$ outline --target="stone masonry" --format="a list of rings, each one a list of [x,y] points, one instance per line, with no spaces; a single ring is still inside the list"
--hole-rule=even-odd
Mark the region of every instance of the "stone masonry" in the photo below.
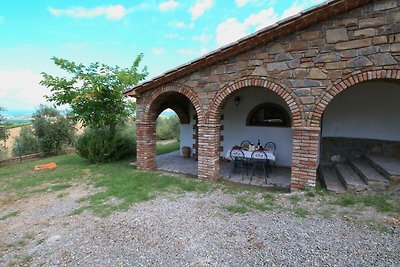
[[[237,91],[250,86],[261,87],[274,92],[283,98],[291,111],[293,135],[293,146],[291,182],[292,190],[315,184],[316,177],[321,117],[326,107],[335,96],[355,84],[372,80],[400,80],[400,1],[393,0],[370,1],[366,0],[336,0],[328,6],[316,7],[314,16],[303,14],[287,22],[297,24],[296,28],[276,33],[280,28],[270,27],[271,35],[278,36],[275,40],[257,40],[257,46],[227,58],[223,58],[224,49],[214,54],[221,59],[210,65],[207,57],[198,61],[205,66],[192,71],[190,65],[181,67],[166,74],[159,80],[150,81],[142,92],[140,85],[125,94],[137,97],[138,109],[137,120],[138,160],[137,165],[139,169],[149,170],[155,168],[155,121],[158,115],[156,111],[162,100],[161,95],[165,93],[183,94],[190,100],[196,111],[198,119],[198,176],[214,179],[219,178],[220,111],[230,96]],[[328,13],[329,17],[320,17],[322,12]],[[301,29],[303,24],[307,24],[307,28]]]

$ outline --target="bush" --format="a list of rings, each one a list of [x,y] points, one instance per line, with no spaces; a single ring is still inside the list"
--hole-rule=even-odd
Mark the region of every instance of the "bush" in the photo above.
[[[60,153],[67,145],[71,145],[73,143],[74,135],[74,128],[71,122],[65,117],[60,115],[59,111],[53,108],[41,105],[39,109],[33,114],[33,122],[34,134],[38,137],[39,143],[40,151],[46,155],[54,155]]]
[[[75,144],[76,151],[80,156],[87,159],[93,163],[117,161],[117,160],[136,155],[136,145],[135,130],[131,127],[125,127],[121,129],[119,127],[114,135],[108,128],[100,129],[93,129],[87,128],[83,134],[77,138],[76,145]]]
[[[159,117],[157,120],[157,125],[156,130],[157,140],[164,140],[177,139],[179,135],[179,129],[180,125],[179,118],[175,115],[173,116],[163,117]]]
[[[22,126],[19,136],[15,138],[15,141],[13,146],[12,151],[13,156],[17,156],[22,155],[26,155],[38,153],[40,151],[39,146],[39,142],[38,138],[34,135],[30,127],[28,126],[24,126],[23,128]],[[20,148],[17,146],[20,145]]]

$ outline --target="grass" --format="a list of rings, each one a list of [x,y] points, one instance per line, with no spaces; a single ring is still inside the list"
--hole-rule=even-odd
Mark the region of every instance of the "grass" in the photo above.
[[[8,202],[35,194],[44,193],[49,193],[59,191],[56,197],[61,198],[65,195],[62,191],[72,186],[73,183],[86,184],[99,188],[99,192],[82,199],[82,207],[74,212],[79,213],[85,210],[90,210],[101,216],[106,216],[117,210],[126,210],[133,204],[149,200],[160,194],[168,193],[197,192],[203,193],[221,186],[217,183],[185,178],[153,172],[146,172],[137,170],[128,164],[128,161],[123,161],[104,164],[91,164],[87,161],[74,154],[69,154],[38,160],[24,162],[20,164],[14,164],[1,167],[0,178],[0,193],[9,196]],[[56,162],[58,166],[56,169],[38,171],[34,171],[34,166],[38,164],[48,163],[49,162]],[[173,144],[163,145],[159,153],[167,153],[170,149],[175,150],[178,143],[171,143]]]
[[[164,154],[175,151],[180,149],[180,145],[179,141],[175,140],[175,141],[170,143],[164,144],[157,144],[157,149],[156,147],[157,155],[159,155]]]
[[[357,205],[362,205],[374,207],[377,211],[382,212],[389,212],[400,213],[400,199],[394,196],[385,194],[367,195],[342,194],[336,198],[333,202],[334,204],[346,207]]]
[[[260,193],[256,194],[255,190],[248,190],[236,197],[236,204],[232,205],[224,206],[227,211],[234,213],[245,213],[249,211],[257,210],[264,211],[275,209],[281,207],[276,203],[276,199],[274,195],[270,193]]]
[[[19,215],[19,211],[13,211],[5,215],[0,217],[0,221],[3,221],[7,219],[7,218],[14,217]]]

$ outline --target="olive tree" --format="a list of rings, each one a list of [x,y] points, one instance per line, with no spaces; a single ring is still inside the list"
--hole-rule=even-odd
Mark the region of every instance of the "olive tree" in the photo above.
[[[46,73],[42,73],[44,79],[39,83],[51,89],[52,95],[46,96],[48,100],[54,103],[58,106],[68,104],[73,112],[73,118],[82,122],[83,126],[87,126],[100,129],[105,127],[109,128],[111,132],[115,132],[115,128],[117,124],[125,119],[132,111],[132,106],[123,95],[124,90],[137,84],[144,79],[148,74],[146,67],[139,71],[139,65],[143,57],[143,53],[136,57],[131,67],[127,68],[113,67],[103,64],[97,63],[93,63],[87,66],[63,59],[55,57],[52,58],[55,64],[68,73],[69,77],[58,77]]]

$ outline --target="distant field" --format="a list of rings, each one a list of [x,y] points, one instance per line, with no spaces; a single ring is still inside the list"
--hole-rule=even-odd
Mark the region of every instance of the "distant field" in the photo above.
[[[30,119],[25,119],[19,118],[17,119],[6,119],[5,122],[7,123],[7,127],[8,129],[20,127],[25,125],[29,125],[32,124],[32,120]]]

